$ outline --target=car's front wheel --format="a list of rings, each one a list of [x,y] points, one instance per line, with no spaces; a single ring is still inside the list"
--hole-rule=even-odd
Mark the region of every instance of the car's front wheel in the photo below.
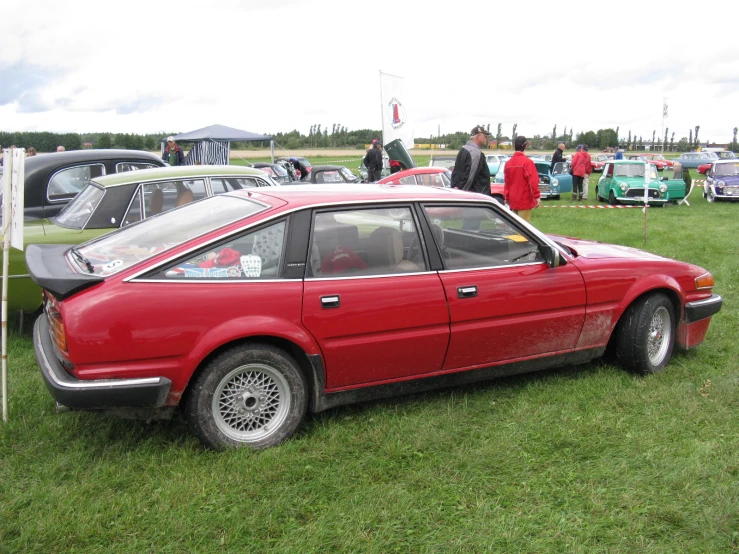
[[[231,348],[216,357],[204,367],[191,385],[185,409],[187,419],[196,434],[206,446],[218,450],[226,448],[243,446],[260,449],[276,445],[292,435],[297,430],[306,412],[307,399],[305,378],[292,357],[278,348],[264,344],[245,344]]]
[[[614,206],[619,204],[618,200],[617,200],[615,195],[613,191],[611,190],[609,194],[608,201],[610,205]]]
[[[711,203],[715,202],[716,198],[712,189],[710,186],[705,194],[705,197],[708,202]]]
[[[636,301],[627,309],[619,323],[616,332],[615,354],[618,361],[628,369],[643,374],[657,373],[663,370],[670,360],[674,346],[676,325],[675,310],[669,298],[665,294],[655,293],[644,297]]]

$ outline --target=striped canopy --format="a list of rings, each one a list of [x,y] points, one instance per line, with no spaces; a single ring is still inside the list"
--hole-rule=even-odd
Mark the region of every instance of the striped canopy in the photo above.
[[[176,142],[190,142],[194,143],[185,159],[185,165],[228,165],[230,156],[230,142],[272,141],[274,137],[249,132],[221,125],[212,125],[208,127],[173,136]],[[166,139],[162,138],[162,151]]]

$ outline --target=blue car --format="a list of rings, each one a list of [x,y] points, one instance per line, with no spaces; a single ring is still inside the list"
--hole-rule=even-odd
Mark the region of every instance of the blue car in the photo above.
[[[683,168],[690,169],[696,169],[700,166],[717,160],[718,156],[712,153],[694,152],[680,154],[682,155],[672,161],[679,162]]]
[[[739,200],[739,160],[734,160],[728,159],[714,163],[710,169],[706,172],[706,179],[703,196],[709,202],[713,202],[717,200]]]
[[[569,173],[570,169],[570,162],[560,162],[556,163],[552,171],[550,171],[550,162],[538,161],[534,161],[539,177],[539,188],[542,199],[559,199],[561,193],[572,192],[572,177]],[[495,183],[504,184],[504,173],[505,163],[503,163],[499,169],[494,180]]]
[[[486,154],[486,160],[489,170],[491,176],[495,176],[500,170],[501,166],[510,156],[502,154]]]

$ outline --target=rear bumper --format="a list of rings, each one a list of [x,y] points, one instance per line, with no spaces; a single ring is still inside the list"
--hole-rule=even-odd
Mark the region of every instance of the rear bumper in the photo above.
[[[714,294],[711,297],[703,300],[692,302],[688,302],[685,306],[685,319],[687,323],[691,323],[712,317],[715,314],[719,312],[722,306],[723,300],[721,296]]]
[[[33,334],[35,354],[48,390],[59,404],[74,409],[98,409],[128,407],[160,407],[164,405],[170,389],[171,381],[163,377],[156,377],[129,379],[80,380],[67,372],[57,357],[50,338],[47,314],[42,314],[36,321]]]

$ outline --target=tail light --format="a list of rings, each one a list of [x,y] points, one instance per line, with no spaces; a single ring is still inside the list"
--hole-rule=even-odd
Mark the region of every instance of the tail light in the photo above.
[[[48,319],[51,339],[59,355],[67,358],[67,345],[65,328],[58,301],[51,295],[45,292],[44,294],[45,300],[45,311]]]

